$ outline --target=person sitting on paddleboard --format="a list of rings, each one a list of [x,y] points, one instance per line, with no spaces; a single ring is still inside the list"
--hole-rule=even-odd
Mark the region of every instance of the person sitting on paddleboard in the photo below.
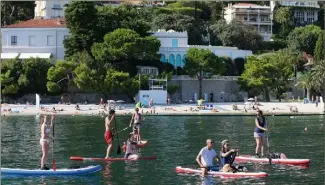
[[[137,160],[139,157],[137,151],[137,142],[134,137],[133,133],[130,133],[126,144],[126,154],[125,152],[124,158],[128,159]]]
[[[113,121],[115,118],[115,112],[114,110],[110,110],[109,114],[105,119],[105,130],[104,137],[107,144],[108,144],[107,151],[105,159],[108,159],[110,155],[110,153],[113,143],[113,133],[111,129],[112,125],[111,127]]]
[[[141,143],[140,128],[141,122],[143,119],[142,120],[142,116],[139,112],[139,108],[137,108],[135,109],[136,113],[133,114],[131,119],[129,127],[131,127],[132,125],[133,122],[133,128],[135,130],[137,130],[137,141],[140,141]]]
[[[266,126],[266,119],[263,115],[263,113],[260,109],[257,114],[257,118],[255,120],[256,128],[255,126],[254,133],[254,137],[256,141],[256,147],[255,154],[257,158],[261,156],[263,157],[264,155],[264,136],[265,138],[264,132],[267,131]]]
[[[234,172],[238,171],[238,167],[234,167],[233,164],[234,161],[236,156],[237,155],[239,150],[237,149],[231,149],[229,148],[230,144],[228,140],[223,140],[221,143],[222,149],[221,147],[220,156],[220,170],[221,168],[223,172],[230,172],[230,171]]]
[[[216,158],[216,160],[219,160],[215,157],[217,157],[217,155],[216,151],[212,148],[213,144],[213,142],[211,139],[207,139],[206,142],[207,146],[206,146],[200,150],[199,154],[197,155],[196,160],[202,170],[202,176],[204,176],[206,175],[208,171],[218,171],[218,169],[214,168],[213,167],[213,159]]]
[[[48,157],[49,152],[49,148],[50,138],[49,138],[52,127],[53,129],[53,124],[54,116],[52,116],[51,121],[51,125],[47,124],[47,115],[44,115],[43,119],[41,119],[40,124],[41,129],[41,133],[40,144],[42,148],[42,152],[41,165],[41,169],[44,170],[49,170],[49,169],[46,165],[46,161]]]

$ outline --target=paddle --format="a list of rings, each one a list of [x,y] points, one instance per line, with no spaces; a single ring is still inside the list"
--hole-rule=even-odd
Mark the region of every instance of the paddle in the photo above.
[[[117,154],[121,154],[121,149],[119,141],[118,132],[116,132],[118,143]],[[115,117],[114,120],[116,131],[117,129],[117,127]]]
[[[129,128],[130,127],[127,127],[117,132],[118,133],[119,133]]]
[[[268,154],[269,164],[272,164],[272,157],[270,151],[269,136],[269,131],[268,127],[269,129],[268,122],[267,120],[266,126],[267,130],[266,137],[268,150]]]
[[[51,119],[53,120],[51,120],[53,125],[52,124],[53,129],[52,127],[53,131],[53,135],[52,144],[53,144],[52,149],[52,167],[55,172],[56,170],[56,165],[54,157],[54,126],[53,122],[54,118],[54,116],[53,114]]]

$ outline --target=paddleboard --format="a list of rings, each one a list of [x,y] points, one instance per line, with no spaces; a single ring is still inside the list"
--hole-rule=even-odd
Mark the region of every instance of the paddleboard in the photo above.
[[[34,169],[29,169],[11,168],[1,168],[1,174],[4,175],[18,175],[37,176],[49,176],[68,175],[82,175],[97,172],[101,170],[102,169],[101,165],[98,165],[94,166],[90,166],[81,168],[73,169],[56,169],[56,171],[55,171],[52,169],[48,170]]]
[[[271,162],[273,164],[279,164],[296,165],[309,165],[310,160],[308,159],[291,159],[285,158],[287,159],[272,159]],[[269,163],[269,159],[267,158],[257,158],[254,156],[244,155],[243,155],[236,156],[235,161],[236,162],[240,163],[241,162],[245,162],[262,163]]]
[[[213,171],[209,171],[208,174],[214,176],[219,176],[229,178],[237,178],[254,177],[254,178],[267,177],[268,175],[268,174],[264,172],[235,172],[237,173],[229,172]],[[194,173],[201,174],[203,170],[199,169],[187,168],[179,166],[178,165],[175,169],[176,173]]]
[[[70,160],[83,161],[93,161],[91,162],[98,161],[122,161],[133,160],[135,159],[119,158],[107,158],[109,159],[101,158],[94,158],[84,157],[72,156],[71,155]],[[152,156],[148,157],[140,157],[136,160],[155,160],[156,158],[156,156]]]
[[[146,140],[142,140],[138,142],[136,146],[141,148],[142,147],[146,146],[148,143],[148,141]]]

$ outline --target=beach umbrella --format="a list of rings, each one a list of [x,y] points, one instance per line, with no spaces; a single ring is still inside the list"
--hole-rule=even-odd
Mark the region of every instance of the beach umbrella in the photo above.
[[[125,103],[125,101],[121,100],[117,100],[116,103]]]
[[[255,99],[253,98],[249,98],[248,101],[255,101]]]
[[[136,104],[136,108],[140,108],[144,105],[140,102],[139,102]]]

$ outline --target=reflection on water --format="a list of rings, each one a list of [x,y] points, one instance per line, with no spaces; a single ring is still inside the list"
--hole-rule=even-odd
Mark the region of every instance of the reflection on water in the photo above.
[[[157,160],[123,161],[116,161],[104,163],[100,163],[103,168],[100,172],[91,175],[63,177],[11,177],[1,176],[2,184],[25,184],[38,185],[45,184],[49,185],[54,184],[74,185],[85,184],[95,185],[112,184],[148,185],[171,184],[284,184],[294,185],[299,184],[317,184],[324,181],[324,152],[323,148],[324,142],[323,123],[324,117],[316,116],[303,116],[293,120],[288,116],[275,116],[274,121],[270,118],[272,130],[270,137],[271,151],[278,151],[286,154],[288,158],[306,158],[311,160],[310,167],[290,166],[286,165],[249,163],[243,164],[250,171],[263,171],[269,174],[269,177],[256,179],[252,178],[227,179],[211,176],[203,179],[198,175],[175,173],[175,167],[180,165],[185,166],[196,165],[195,159],[199,151],[205,144],[206,138],[211,138],[217,142],[215,149],[220,151],[220,141],[226,139],[231,140],[234,146],[240,148],[241,154],[254,154],[255,146],[255,141],[252,135],[254,127],[254,117],[228,116],[215,117],[211,116],[181,116],[177,117],[171,116],[159,116],[155,117],[147,117],[144,123],[145,128],[141,130],[144,138],[149,140],[149,145],[141,149],[141,157],[157,156]],[[95,157],[104,157],[107,146],[103,138],[104,128],[104,120],[99,116],[56,116],[55,131],[56,137],[54,154],[58,168],[66,168],[74,165],[85,166],[99,164],[94,162],[85,163],[78,161],[69,161],[70,156]],[[14,116],[10,117],[6,116],[2,124],[2,148],[2,167],[32,169],[39,168],[40,158],[42,153],[39,144],[40,131],[39,120],[35,116],[25,117]],[[117,117],[118,128],[123,128],[129,125],[130,117]],[[112,157],[124,157],[116,154],[117,140],[114,140]],[[128,131],[118,133],[121,141],[126,140]],[[308,132],[303,130],[308,124]],[[50,163],[51,157],[47,162]]]

